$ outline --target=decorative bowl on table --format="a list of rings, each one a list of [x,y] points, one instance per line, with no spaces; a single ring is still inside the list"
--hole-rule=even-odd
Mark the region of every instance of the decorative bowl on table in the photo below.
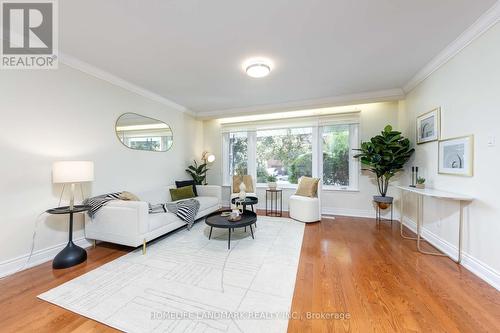
[[[241,215],[235,216],[228,215],[230,216],[227,217],[230,222],[236,222],[241,220],[242,218],[242,216]]]

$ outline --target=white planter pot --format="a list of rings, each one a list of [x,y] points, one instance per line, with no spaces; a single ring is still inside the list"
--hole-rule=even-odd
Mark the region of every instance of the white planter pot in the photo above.
[[[272,189],[276,189],[277,187],[277,183],[275,182],[269,182],[267,183],[269,188]]]

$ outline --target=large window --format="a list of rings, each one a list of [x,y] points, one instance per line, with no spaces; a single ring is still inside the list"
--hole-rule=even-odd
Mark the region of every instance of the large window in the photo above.
[[[357,160],[353,158],[352,149],[358,147],[358,123],[333,124],[331,122],[312,126],[300,126],[281,128],[260,128],[257,124],[253,130],[248,129],[244,131],[227,131],[224,135],[224,181],[226,185],[231,184],[231,175],[248,174],[253,176],[257,184],[264,186],[270,175],[275,176],[280,187],[294,187],[300,177],[305,176],[321,177],[323,189],[356,190],[359,171],[359,165]]]
[[[241,175],[248,174],[248,140],[246,132],[236,132],[234,133],[229,133],[229,173],[232,177],[232,175]]]
[[[297,184],[298,179],[302,176],[312,176],[312,128],[289,128],[287,129],[278,129],[257,131],[256,149],[257,163],[257,183],[266,183],[269,175],[276,176],[278,184]]]
[[[349,159],[350,155],[349,136],[349,125],[339,125],[337,126],[324,126],[322,136],[323,184],[327,185],[342,186],[349,186]]]

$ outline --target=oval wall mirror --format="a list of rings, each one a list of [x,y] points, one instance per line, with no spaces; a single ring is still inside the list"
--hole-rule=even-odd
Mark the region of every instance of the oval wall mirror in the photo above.
[[[130,149],[147,151],[164,152],[168,151],[172,147],[173,141],[173,134],[169,125],[159,120],[133,113],[124,113],[117,119],[115,127],[116,134],[121,143]]]

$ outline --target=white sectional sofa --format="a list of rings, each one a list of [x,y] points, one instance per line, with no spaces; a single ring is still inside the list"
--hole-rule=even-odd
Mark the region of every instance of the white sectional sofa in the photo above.
[[[176,186],[169,186],[142,193],[136,193],[142,201],[126,201],[118,200],[110,201],[97,212],[92,220],[86,214],[85,227],[85,235],[86,239],[110,242],[133,247],[143,246],[143,250],[145,253],[146,242],[186,225],[185,222],[172,213],[163,213],[149,214],[149,208],[148,203],[157,204],[162,203],[171,202],[170,189]],[[197,185],[198,197],[194,198],[200,202],[200,209],[195,219],[201,218],[221,208],[221,187],[214,185]]]

